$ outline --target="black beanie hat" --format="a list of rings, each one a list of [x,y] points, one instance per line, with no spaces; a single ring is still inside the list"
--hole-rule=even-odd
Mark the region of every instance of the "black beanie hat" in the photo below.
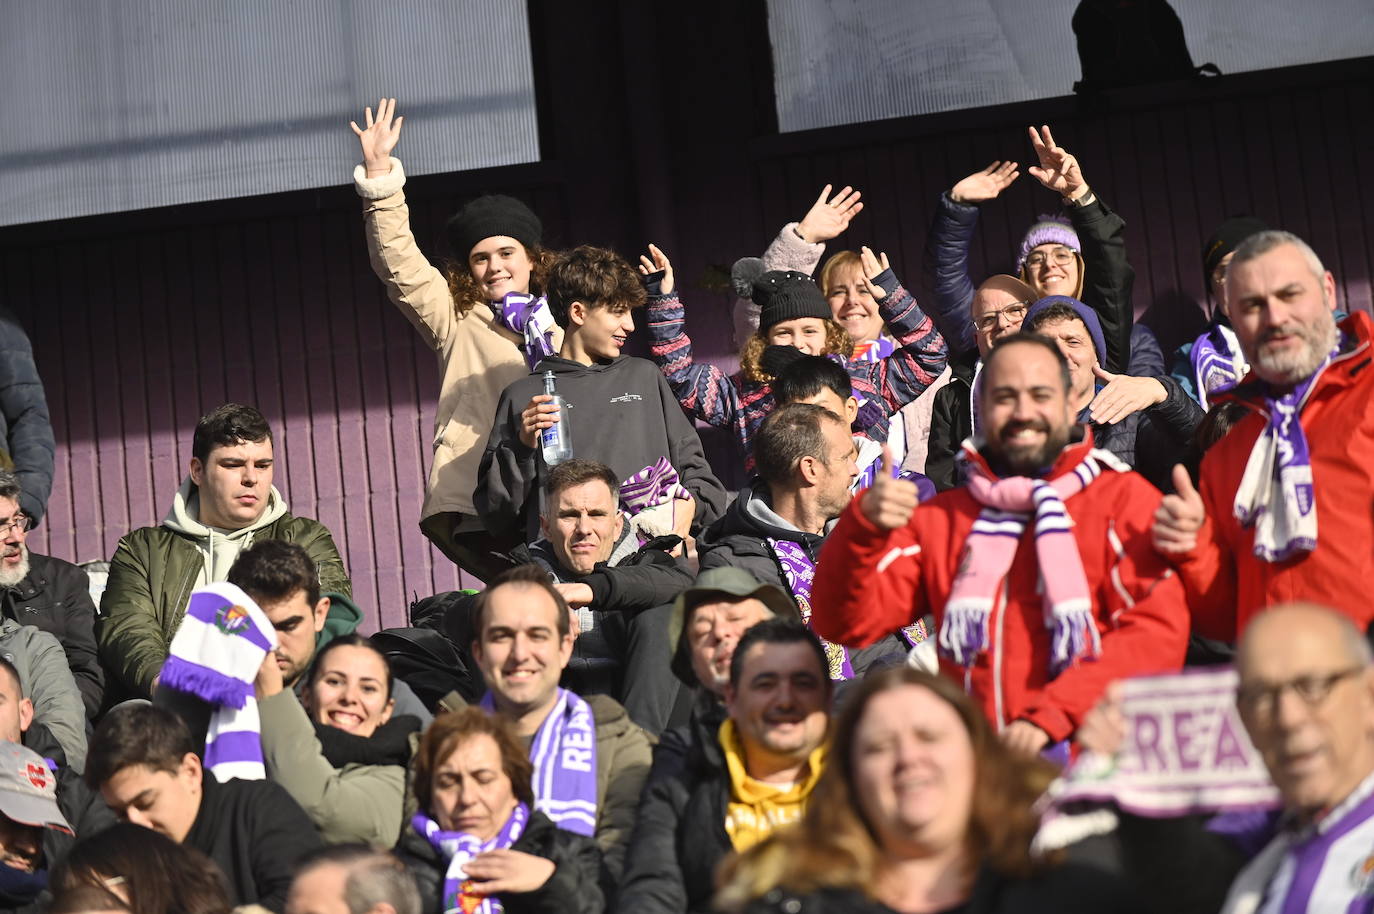
[[[752,300],[760,307],[760,330],[766,333],[771,327],[780,322],[802,318],[832,319],[832,312],[823,294],[809,275],[795,271],[769,271],[760,276],[753,284]]]
[[[1204,281],[1210,284],[1212,275],[1217,266],[1224,257],[1233,251],[1244,241],[1252,235],[1268,230],[1269,226],[1259,219],[1249,216],[1234,216],[1222,222],[1205,244],[1202,251],[1204,270]]]
[[[448,221],[447,230],[453,253],[461,262],[466,262],[473,247],[487,237],[506,236],[516,239],[529,251],[539,246],[542,238],[542,224],[538,217],[520,200],[504,195],[489,195],[477,198],[467,203]]]

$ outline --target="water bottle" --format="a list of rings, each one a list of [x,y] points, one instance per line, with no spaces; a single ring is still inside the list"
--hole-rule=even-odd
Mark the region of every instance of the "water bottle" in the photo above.
[[[563,398],[557,394],[554,371],[546,371],[543,376],[544,393],[552,397],[552,403],[558,407],[558,422],[552,426],[541,431],[540,442],[545,464],[551,468],[573,457],[571,444],[568,407]]]

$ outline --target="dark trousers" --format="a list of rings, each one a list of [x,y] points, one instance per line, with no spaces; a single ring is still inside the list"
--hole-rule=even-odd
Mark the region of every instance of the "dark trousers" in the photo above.
[[[455,512],[443,512],[423,519],[419,526],[421,531],[431,543],[464,572],[475,577],[481,582],[486,582],[514,564],[506,554],[511,544],[499,544],[490,534],[483,530],[455,532],[465,515]]]

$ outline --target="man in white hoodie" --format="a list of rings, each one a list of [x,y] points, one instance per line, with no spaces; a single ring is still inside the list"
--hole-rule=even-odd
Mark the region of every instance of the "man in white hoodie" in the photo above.
[[[108,585],[102,597],[98,636],[101,660],[110,674],[113,698],[151,697],[171,640],[182,619],[190,592],[196,587],[225,580],[238,554],[258,540],[272,539],[295,543],[304,548],[318,569],[321,590],[351,596],[351,584],[329,531],[317,521],[292,516],[282,495],[273,485],[274,456],[271,430],[263,416],[252,407],[228,403],[202,418],[195,429],[189,472],[160,526],[139,528],[122,538],[111,561]]]

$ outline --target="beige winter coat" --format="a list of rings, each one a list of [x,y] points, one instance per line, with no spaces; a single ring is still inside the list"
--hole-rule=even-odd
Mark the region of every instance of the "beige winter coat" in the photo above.
[[[472,495],[476,485],[478,468],[494,419],[499,396],[506,386],[529,373],[517,334],[496,324],[490,308],[480,304],[460,314],[450,294],[446,277],[428,261],[415,242],[403,189],[405,177],[401,162],[393,156],[390,175],[367,179],[363,165],[355,170],[355,188],[363,200],[366,242],[373,270],[385,286],[390,299],[421,334],[427,346],[437,354],[441,382],[432,443],[434,457],[421,518],[444,512],[474,513]],[[555,329],[554,347],[561,345],[562,329]]]

